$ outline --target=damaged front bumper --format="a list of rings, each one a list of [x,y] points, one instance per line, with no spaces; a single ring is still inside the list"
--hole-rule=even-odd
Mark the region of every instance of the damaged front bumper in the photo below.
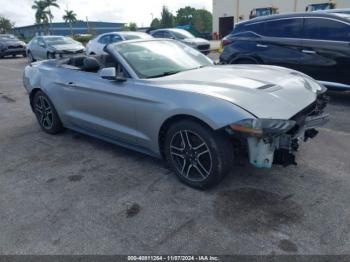
[[[313,138],[318,134],[316,128],[325,125],[329,120],[329,115],[324,113],[323,110],[326,106],[328,101],[327,97],[323,95],[319,95],[317,101],[307,107],[289,120],[285,120],[286,123],[292,122],[294,127],[282,133],[274,132],[249,135],[245,134],[244,135],[246,141],[248,152],[249,160],[252,165],[259,168],[271,168],[273,164],[287,166],[292,165],[296,165],[295,156],[295,152],[297,152],[301,143]],[[271,127],[278,126],[281,131],[286,124],[272,124]],[[231,128],[238,130],[235,126],[231,126]],[[233,130],[233,134],[238,134]]]

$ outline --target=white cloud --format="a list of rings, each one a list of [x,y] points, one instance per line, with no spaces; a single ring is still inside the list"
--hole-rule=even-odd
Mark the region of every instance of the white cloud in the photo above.
[[[55,22],[62,21],[63,12],[67,7],[77,13],[78,19],[85,20],[87,16],[90,21],[126,22],[135,22],[140,26],[148,26],[152,19],[152,13],[154,17],[160,17],[162,6],[165,5],[175,14],[177,9],[188,5],[198,8],[204,8],[211,11],[212,9],[212,0],[97,0],[58,0],[61,9],[52,8]],[[34,0],[0,0],[0,5],[1,7],[0,14],[15,22],[16,26],[20,26],[29,25],[34,23],[34,10],[31,9]]]

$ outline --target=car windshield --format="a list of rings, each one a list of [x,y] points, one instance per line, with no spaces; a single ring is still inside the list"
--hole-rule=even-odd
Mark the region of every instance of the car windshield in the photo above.
[[[176,37],[178,39],[186,39],[195,38],[192,34],[185,30],[172,30],[172,32]]]
[[[6,41],[15,40],[19,40],[13,35],[0,35],[0,40]]]
[[[161,40],[163,41],[148,41],[128,43],[122,43],[112,46],[126,60],[140,78],[155,78],[174,74],[185,71],[212,65],[212,63],[210,59],[203,55],[198,51],[180,43],[173,41]]]
[[[125,40],[145,39],[153,38],[151,36],[145,33],[139,33],[137,34],[126,34],[122,36],[126,39]]]
[[[45,41],[50,45],[61,45],[70,44],[74,44],[77,42],[72,39],[68,37],[45,37]]]

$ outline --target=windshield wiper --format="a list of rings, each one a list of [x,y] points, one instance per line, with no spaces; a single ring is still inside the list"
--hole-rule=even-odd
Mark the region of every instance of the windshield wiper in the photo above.
[[[183,71],[166,71],[168,72],[164,72],[158,75],[150,76],[146,78],[156,78],[166,76],[173,75],[181,72]]]

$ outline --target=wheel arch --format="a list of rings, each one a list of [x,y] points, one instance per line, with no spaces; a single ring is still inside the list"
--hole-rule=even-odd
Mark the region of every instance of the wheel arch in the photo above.
[[[185,114],[177,114],[172,116],[171,116],[166,119],[161,126],[158,133],[158,141],[159,151],[162,157],[164,158],[164,145],[166,134],[169,129],[171,125],[177,122],[185,120],[190,120],[201,124],[209,128],[214,130],[213,126],[202,119],[196,116]]]
[[[29,96],[30,104],[33,111],[33,100],[35,95],[38,91],[42,91],[42,92],[44,91],[40,88],[33,88],[30,93]]]

